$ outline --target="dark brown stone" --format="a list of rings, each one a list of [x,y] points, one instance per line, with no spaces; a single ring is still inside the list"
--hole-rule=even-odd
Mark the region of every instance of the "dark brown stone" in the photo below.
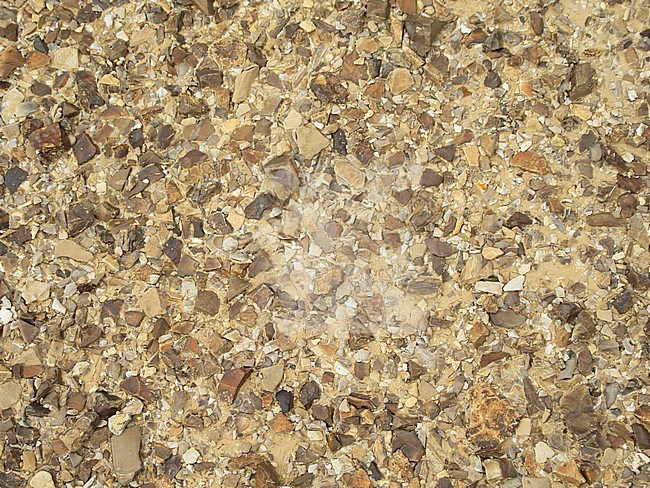
[[[5,172],[4,177],[4,184],[7,189],[10,193],[14,193],[22,183],[27,179],[28,173],[24,170],[18,167],[12,167]]]
[[[502,81],[499,75],[494,71],[489,71],[486,76],[484,80],[484,86],[488,87],[489,88],[497,88],[501,85]]]
[[[219,383],[218,389],[218,393],[225,398],[231,403],[234,401],[241,386],[252,371],[248,368],[236,368],[225,372]]]
[[[536,35],[542,35],[544,28],[544,21],[543,17],[540,13],[536,12],[531,12],[530,15],[531,24],[533,31]]]
[[[393,452],[401,450],[410,462],[419,462],[424,455],[425,451],[424,447],[418,437],[414,432],[403,430],[397,430],[393,433],[393,437],[391,445]]]
[[[300,390],[299,394],[299,398],[305,409],[309,410],[312,406],[315,401],[321,398],[321,390],[319,385],[314,381],[309,381],[304,383]]]
[[[78,235],[90,226],[94,221],[94,217],[92,208],[89,202],[80,202],[82,203],[77,203],[70,206],[67,212],[68,233],[73,237]]]
[[[77,86],[81,93],[79,100],[82,106],[87,110],[91,110],[94,108],[105,105],[106,102],[99,92],[94,75],[89,71],[82,70],[77,72],[75,77]]]
[[[429,187],[436,187],[443,183],[443,176],[432,169],[428,168],[423,171],[420,180],[420,185],[426,188]]]
[[[59,124],[54,123],[33,131],[29,136],[29,141],[36,150],[47,152],[68,147],[68,143],[67,138],[64,133]]]
[[[153,394],[146,385],[143,379],[138,376],[131,376],[121,382],[120,387],[124,390],[131,394],[140,398],[146,401],[153,401],[155,398]]]
[[[456,147],[452,145],[448,145],[435,149],[435,153],[442,158],[449,162],[452,162],[456,153]]]
[[[15,46],[9,46],[0,53],[0,80],[3,80],[10,76],[14,70],[20,67],[25,63],[25,59],[20,52]]]
[[[310,84],[310,88],[317,97],[320,100],[327,103],[344,103],[347,99],[347,90],[342,86],[340,78],[329,72],[324,72],[316,75],[312,80]]]
[[[87,134],[84,133],[78,137],[76,142],[73,148],[73,152],[79,164],[83,164],[91,160],[98,152],[97,148]]]
[[[571,88],[569,92],[569,97],[573,100],[578,100],[590,94],[593,90],[597,82],[596,77],[596,72],[589,63],[580,63],[573,67],[571,74]]]
[[[625,227],[627,222],[625,219],[615,216],[609,212],[601,212],[587,216],[587,222],[590,226],[599,227]]]
[[[431,50],[434,42],[446,24],[442,21],[434,18],[430,18],[419,15],[409,15],[405,22],[405,29],[409,36],[413,50],[420,56],[425,57]]]
[[[208,290],[203,290],[198,292],[195,301],[195,309],[200,311],[206,314],[211,316],[215,316],[218,312],[220,307],[220,300],[218,296],[215,292]]]
[[[251,219],[260,220],[265,211],[269,208],[276,202],[276,198],[272,194],[268,193],[263,193],[258,195],[254,200],[245,207],[245,217]]]

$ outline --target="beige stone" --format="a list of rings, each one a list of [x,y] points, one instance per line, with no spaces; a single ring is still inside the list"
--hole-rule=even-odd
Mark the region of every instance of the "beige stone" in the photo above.
[[[55,247],[54,252],[55,257],[65,257],[81,262],[90,262],[94,255],[75,242],[70,240],[64,240],[58,242]]]
[[[151,318],[158,316],[164,313],[164,309],[162,301],[156,288],[151,287],[144,292],[139,298],[138,303],[147,316]]]
[[[0,386],[0,410],[4,410],[10,408],[16,404],[19,400],[21,396],[22,392],[22,387],[18,382],[10,381]]]
[[[404,92],[413,87],[415,81],[409,70],[405,68],[397,68],[390,72],[388,77],[387,82],[389,89],[393,95],[398,95]]]
[[[324,149],[329,146],[329,140],[311,123],[296,129],[296,140],[298,147],[298,151],[300,155],[307,159],[311,159]]]
[[[234,90],[232,98],[233,103],[240,103],[246,100],[250,94],[252,86],[259,74],[259,66],[253,66],[243,71],[236,77],[235,82]]]
[[[79,53],[76,47],[65,47],[56,50],[51,54],[52,60],[52,67],[64,70],[75,70],[79,68]]]
[[[347,161],[342,159],[335,162],[334,167],[337,177],[339,177],[348,185],[352,187],[359,188],[363,187],[365,180],[365,173]]]
[[[55,488],[54,480],[52,476],[49,472],[45,471],[40,471],[33,476],[28,485],[33,488]]]

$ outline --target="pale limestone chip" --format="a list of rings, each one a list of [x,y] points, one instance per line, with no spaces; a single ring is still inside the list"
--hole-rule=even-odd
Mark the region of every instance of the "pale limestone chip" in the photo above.
[[[150,288],[142,294],[138,301],[138,303],[147,316],[151,318],[163,314],[164,312],[163,304],[159,295],[157,288]]]
[[[296,140],[298,147],[299,154],[307,159],[311,159],[324,149],[329,145],[329,140],[324,136],[321,133],[314,125],[310,123],[305,126],[299,127],[296,131]]]
[[[232,97],[233,103],[240,103],[246,100],[250,94],[252,85],[258,76],[259,72],[259,66],[253,66],[241,72],[237,77],[235,81],[234,91]]]
[[[4,410],[9,408],[15,405],[19,400],[22,393],[22,388],[20,384],[14,381],[10,381],[0,386],[0,410]]]
[[[261,387],[266,391],[273,392],[278,387],[282,380],[284,372],[284,362],[279,363],[274,365],[263,369],[260,371],[261,377]]]
[[[50,284],[38,281],[32,280],[26,283],[24,287],[22,292],[23,298],[27,304],[46,300],[49,296],[50,288]]]
[[[138,46],[155,37],[156,31],[150,27],[147,26],[141,29],[140,29],[131,37],[130,44],[133,46]]]
[[[30,487],[35,488],[55,488],[55,486],[52,475],[46,471],[40,471],[33,476],[29,483]]]
[[[484,258],[488,260],[492,260],[503,255],[503,251],[497,248],[487,246],[482,249],[481,253]]]
[[[389,89],[393,95],[398,95],[408,90],[414,85],[414,81],[413,77],[408,69],[404,68],[395,68],[388,76],[387,83]]]
[[[362,188],[365,182],[365,173],[357,168],[346,160],[338,160],[335,164],[334,168],[337,176],[350,186],[356,188]]]
[[[301,126],[304,122],[302,115],[294,109],[290,109],[287,114],[283,122],[283,125],[286,130],[294,130]]]
[[[57,68],[63,70],[74,70],[79,68],[79,53],[77,48],[71,47],[66,47],[55,50],[52,54],[52,67]]]
[[[94,255],[75,242],[70,240],[64,240],[58,242],[55,247],[54,252],[55,257],[66,257],[79,262],[90,262]]]

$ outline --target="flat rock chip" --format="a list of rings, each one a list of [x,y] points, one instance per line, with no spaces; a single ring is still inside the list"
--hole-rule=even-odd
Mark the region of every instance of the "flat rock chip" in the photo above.
[[[365,172],[355,166],[347,161],[342,159],[335,161],[334,167],[336,175],[341,178],[342,181],[351,187],[356,188],[362,188],[366,179]]]
[[[620,217],[615,216],[609,212],[602,212],[589,215],[586,219],[589,225],[595,227],[625,227],[627,223],[627,220]]]
[[[399,95],[410,89],[414,86],[415,80],[408,69],[400,67],[392,70],[388,76],[387,83],[389,89],[393,95]]]
[[[12,167],[5,172],[4,177],[4,182],[5,186],[9,191],[10,193],[14,193],[22,183],[27,179],[28,173],[24,170],[18,167]]]
[[[326,103],[345,103],[347,99],[348,93],[341,83],[341,78],[329,72],[324,72],[316,75],[309,84],[310,88],[319,100]]]
[[[285,201],[299,189],[300,185],[300,177],[294,157],[290,153],[285,153],[272,159],[264,165],[264,172],[268,178],[269,187],[280,201]]]
[[[46,152],[55,150],[67,147],[68,143],[67,139],[60,125],[54,122],[39,129],[34,130],[29,136],[29,141],[34,148],[34,149]]]
[[[538,154],[530,151],[524,151],[514,155],[510,160],[510,165],[523,169],[523,170],[543,175],[548,173],[548,167],[545,159]]]
[[[70,240],[64,240],[57,243],[54,250],[54,257],[66,257],[81,262],[90,262],[93,258],[93,254],[75,242]]]
[[[195,301],[195,309],[204,313],[211,316],[215,316],[218,312],[220,307],[220,300],[217,294],[210,290],[202,290],[197,293]]]
[[[83,202],[72,204],[69,208],[66,215],[69,235],[73,237],[78,235],[92,225],[94,221],[94,214],[89,203]]]
[[[260,382],[262,388],[266,391],[273,392],[278,387],[281,382],[283,378],[284,370],[284,363],[281,362],[272,366],[265,368],[260,371],[261,378]]]
[[[533,220],[530,215],[526,214],[522,212],[516,211],[504,222],[504,226],[511,229],[517,227],[523,229],[524,227],[532,224]]]
[[[560,400],[559,406],[569,430],[579,437],[585,436],[591,433],[599,425],[599,421],[597,417],[594,413],[594,399],[590,394],[588,385],[577,385],[571,390],[564,394]]]
[[[141,434],[140,427],[132,427],[127,429],[120,435],[111,437],[111,450],[113,466],[114,471],[119,483],[129,483],[142,468],[142,463],[140,457]]]
[[[305,409],[309,410],[315,401],[321,398],[322,394],[321,389],[317,382],[313,381],[309,381],[304,383],[300,390],[299,394],[299,398]]]
[[[25,63],[25,59],[17,48],[13,46],[9,46],[0,53],[0,80],[3,80],[10,76],[14,70],[20,67]]]
[[[544,28],[544,19],[542,15],[538,12],[531,12],[530,15],[531,25],[533,32],[537,35],[542,35]]]
[[[456,152],[456,147],[453,145],[448,145],[435,149],[435,153],[442,158],[448,162],[452,162],[455,156]]]
[[[572,100],[578,100],[590,94],[593,90],[597,82],[596,77],[596,72],[590,63],[580,63],[573,67],[571,74],[571,88],[569,92],[569,95]]]
[[[13,407],[19,400],[21,396],[22,392],[22,388],[20,384],[14,381],[10,381],[0,385],[0,410],[4,410]]]
[[[245,207],[244,212],[246,218],[257,220],[261,219],[265,211],[274,205],[277,201],[276,197],[269,193],[261,193],[251,202]]]
[[[292,410],[294,406],[294,400],[293,393],[287,390],[278,390],[275,395],[277,401],[280,406],[283,413],[286,414]]]
[[[445,26],[445,22],[434,18],[430,18],[420,15],[408,15],[405,24],[405,29],[409,36],[413,50],[420,56],[425,57],[431,51],[434,42]]]
[[[445,242],[438,238],[428,238],[424,240],[428,249],[433,255],[446,258],[456,253],[457,249],[450,244]]]
[[[80,99],[80,103],[85,109],[90,110],[106,104],[105,100],[98,91],[96,80],[93,74],[90,71],[82,70],[76,73],[75,77],[77,86],[83,96]]]
[[[234,368],[224,373],[219,383],[218,390],[217,390],[220,395],[225,398],[231,403],[234,401],[240,388],[252,371],[248,368]]]
[[[472,393],[472,406],[470,414],[469,427],[467,433],[471,441],[478,446],[481,451],[499,451],[503,443],[513,434],[520,416],[510,402],[496,392],[493,386],[487,383],[478,383]]]
[[[388,0],[368,0],[367,5],[367,15],[369,18],[386,19],[388,18],[390,10],[390,6]]]
[[[419,462],[424,455],[425,451],[424,447],[418,437],[415,433],[400,429],[394,432],[393,433],[393,437],[391,445],[393,451],[401,450],[411,462]]]
[[[52,474],[46,471],[40,471],[35,474],[29,482],[29,486],[32,488],[56,488],[56,486],[53,479]]]
[[[147,316],[151,318],[164,314],[164,306],[157,289],[153,287],[150,287],[142,294],[138,300],[138,304]]]
[[[78,137],[76,142],[73,148],[73,152],[79,164],[83,164],[89,161],[97,154],[98,150],[97,148],[90,138],[85,132],[82,135]]]
[[[443,176],[432,169],[428,168],[423,171],[420,180],[420,185],[426,188],[432,187],[436,187],[442,184],[443,180]]]
[[[328,146],[330,142],[312,123],[300,127],[295,131],[296,135],[296,142],[298,147],[298,151],[301,156],[307,159],[311,159]]]
[[[498,312],[489,314],[490,320],[493,324],[500,327],[509,328],[515,328],[519,327],[525,323],[526,319],[525,317],[511,310],[499,310]]]

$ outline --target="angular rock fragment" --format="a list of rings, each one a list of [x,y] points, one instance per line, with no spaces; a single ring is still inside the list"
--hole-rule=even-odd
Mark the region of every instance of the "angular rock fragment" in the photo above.
[[[141,434],[140,427],[133,427],[125,430],[121,435],[114,435],[111,439],[111,448],[113,468],[118,481],[121,484],[129,483],[142,468],[142,463],[140,457]]]
[[[44,152],[48,152],[68,147],[68,143],[67,138],[64,133],[59,124],[53,123],[39,129],[37,129],[30,133],[29,140],[34,149],[39,150]]]
[[[289,392],[291,391],[284,390],[277,391],[275,396],[280,406],[283,413],[286,414],[290,412],[293,409],[294,405],[293,393]]]
[[[104,99],[98,91],[96,80],[94,75],[90,71],[82,70],[76,73],[75,77],[77,86],[82,95],[79,99],[82,106],[87,110],[91,110],[97,107],[105,105],[106,103]]]
[[[268,178],[268,185],[276,197],[281,201],[286,201],[299,189],[300,179],[297,166],[293,157],[291,154],[286,153],[272,159],[264,165],[264,171]]]
[[[326,103],[335,103],[339,104],[347,102],[348,93],[341,83],[341,79],[332,73],[328,72],[323,72],[316,75],[310,82],[310,88],[319,100]]]
[[[524,151],[514,155],[510,161],[511,165],[522,169],[531,172],[543,175],[548,173],[548,167],[545,159],[541,156],[533,152],[528,151]]]
[[[234,368],[224,373],[219,383],[217,392],[230,403],[233,403],[241,386],[252,371],[248,368]]]
[[[608,212],[599,212],[587,216],[586,220],[589,225],[595,227],[625,227],[627,224],[627,220],[620,217],[615,217],[612,213]]]
[[[73,148],[73,152],[79,164],[83,164],[91,160],[97,153],[97,148],[87,134],[83,133],[82,135],[78,137],[76,142]]]
[[[299,127],[296,131],[296,141],[299,154],[306,159],[311,159],[319,153],[329,145],[329,141],[312,123]]]
[[[0,80],[4,80],[12,74],[14,70],[20,67],[25,63],[25,59],[17,48],[13,46],[11,46],[4,49],[0,54]]]
[[[218,313],[220,306],[220,300],[218,296],[215,292],[208,290],[203,290],[198,292],[196,297],[194,306],[196,310],[200,311],[210,316],[214,316]]]
[[[519,415],[510,402],[505,399],[488,383],[480,383],[474,387],[472,398],[472,405],[469,422],[468,435],[471,441],[478,446],[481,451],[488,452],[498,452],[501,447],[508,437],[513,434],[518,420]]]
[[[245,217],[251,219],[260,220],[266,210],[273,206],[277,202],[276,197],[269,193],[262,193],[257,196],[254,200],[245,207]]]
[[[366,14],[368,18],[387,19],[390,11],[390,6],[388,0],[368,0]]]
[[[393,95],[399,95],[413,87],[415,81],[409,70],[405,68],[396,68],[390,72],[387,80],[387,84],[390,90]]]
[[[5,172],[4,177],[4,184],[10,193],[14,193],[22,183],[27,179],[28,173],[24,170],[18,167],[12,167]]]
[[[445,26],[444,22],[438,19],[430,18],[420,15],[409,15],[405,22],[405,29],[409,36],[413,50],[420,56],[425,57],[431,50],[436,39]]]
[[[579,63],[573,67],[571,74],[571,88],[569,92],[569,97],[573,100],[579,100],[590,94],[593,90],[597,82],[596,77],[596,72],[590,63]]]
[[[89,202],[80,202],[70,206],[66,214],[69,235],[75,237],[92,225],[94,221],[93,211]]]
[[[393,434],[393,438],[391,446],[393,451],[401,450],[411,462],[419,462],[424,455],[425,451],[424,447],[418,437],[415,433],[400,429],[395,431]]]
[[[309,381],[304,383],[300,390],[299,394],[299,398],[305,409],[309,410],[312,406],[315,401],[321,398],[321,389],[317,382],[313,381]]]
[[[490,320],[494,325],[507,328],[515,328],[519,327],[525,323],[526,318],[523,316],[511,310],[499,310],[498,312],[489,314]]]

